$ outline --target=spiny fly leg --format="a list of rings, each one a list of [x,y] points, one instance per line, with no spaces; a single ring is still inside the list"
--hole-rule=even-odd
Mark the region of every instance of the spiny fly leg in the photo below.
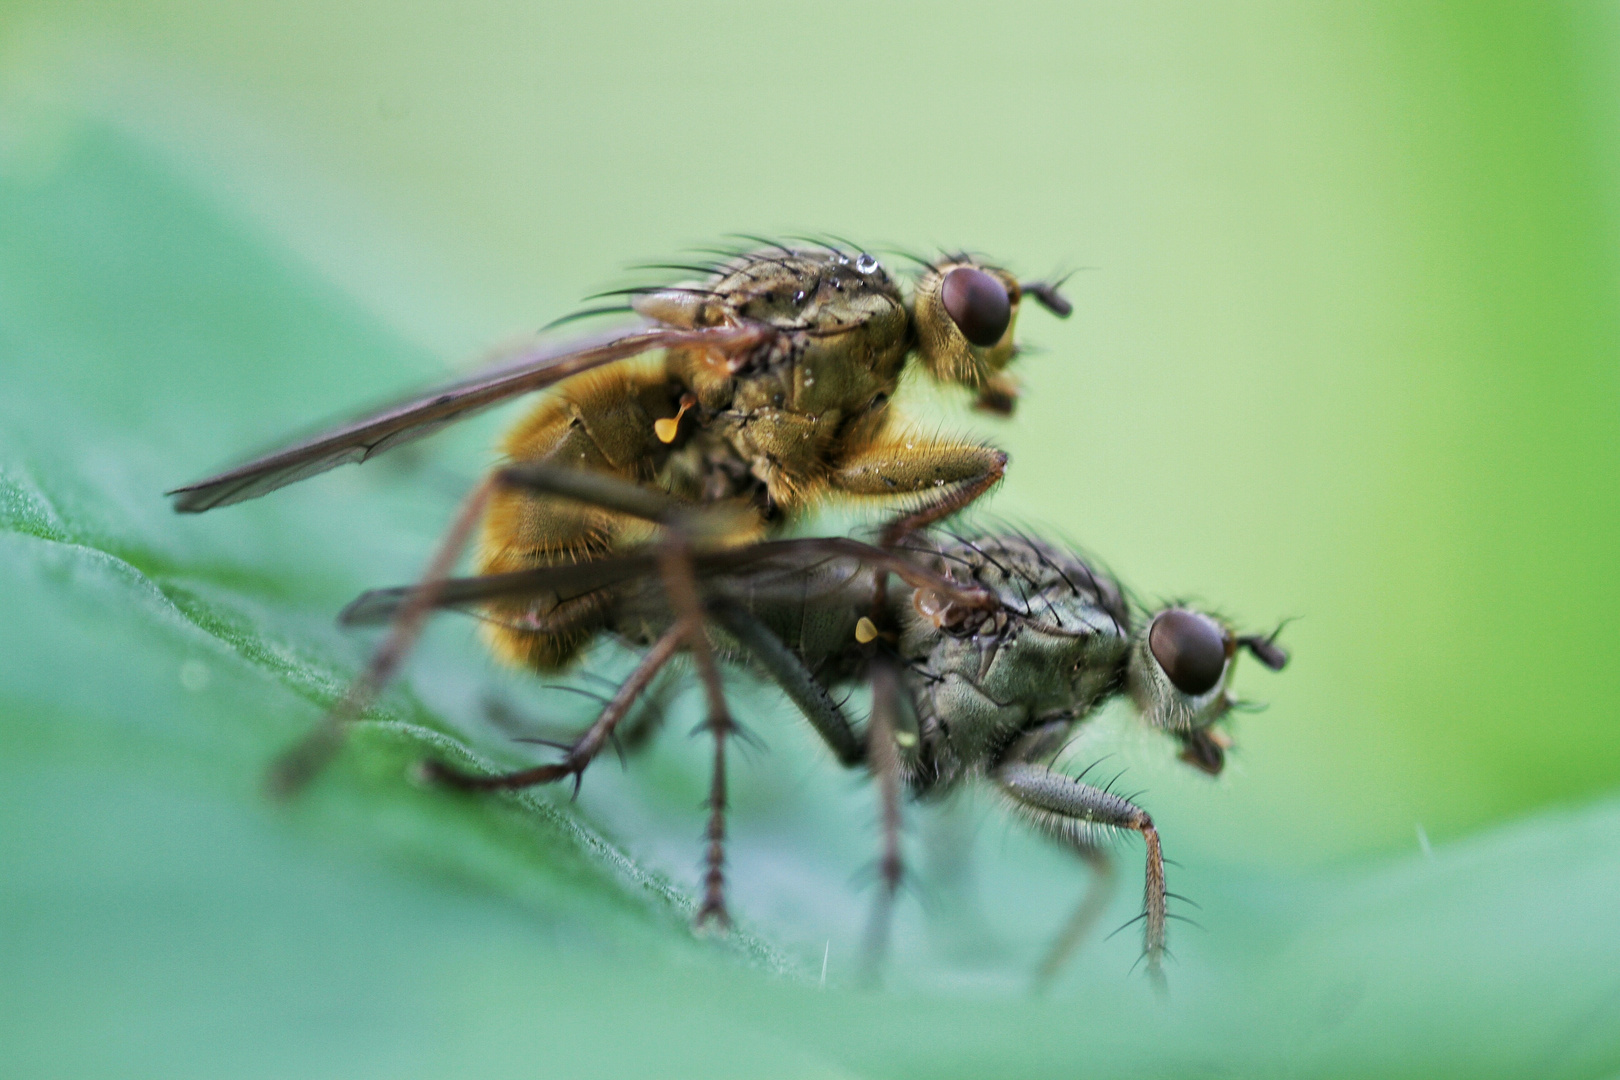
[[[1143,955],[1150,981],[1162,988],[1166,917],[1166,891],[1163,857],[1158,833],[1149,815],[1131,801],[1041,765],[1014,762],[1000,767],[993,776],[1000,790],[1012,800],[1014,808],[1040,830],[1077,849],[1095,844],[1111,829],[1126,829],[1140,833],[1146,846],[1143,923],[1144,927]]]
[[[710,603],[711,616],[795,704],[842,765],[855,766],[866,760],[867,748],[827,688],[793,651],[760,619],[741,605],[731,601],[717,600]]]
[[[707,708],[706,725],[714,740],[713,768],[708,802],[709,816],[706,833],[704,896],[694,921],[700,926],[712,922],[723,930],[731,925],[724,898],[726,783],[726,739],[737,730],[726,702],[720,675],[705,629],[705,616],[691,554],[683,535],[672,530],[661,546],[659,560],[666,594],[677,617],[676,628],[681,632],[694,661],[704,688]]]
[[[901,844],[901,776],[895,733],[898,727],[901,689],[897,671],[887,657],[879,655],[871,663],[872,705],[868,728],[867,760],[878,792],[881,816],[882,845],[879,863],[879,890],[872,909],[863,947],[863,966],[867,979],[875,981],[887,946],[894,903],[904,872]]]
[[[493,790],[518,788],[556,781],[570,775],[578,777],[610,741],[616,728],[655,677],[686,643],[690,628],[679,622],[658,639],[615,693],[589,728],[568,748],[563,761],[501,774],[482,774],[468,773],[437,761],[423,762],[420,775],[426,780],[463,790]]]
[[[1106,851],[1094,845],[1076,842],[1073,849],[1092,871],[1091,881],[1068,921],[1051,945],[1034,978],[1033,988],[1037,993],[1049,986],[1078,947],[1089,935],[1106,910],[1113,893],[1114,875],[1111,859]]]
[[[670,533],[680,531],[705,536],[734,527],[734,520],[722,514],[708,513],[682,504],[667,495],[606,474],[539,463],[527,463],[501,468],[481,482],[464,500],[423,575],[390,620],[388,634],[373,653],[368,664],[326,716],[305,738],[272,763],[267,782],[271,792],[281,798],[296,793],[320,770],[340,748],[349,723],[359,717],[394,676],[420,635],[442,588],[498,490],[523,489],[569,498],[669,526]]]
[[[875,498],[911,497],[914,508],[894,518],[881,532],[880,547],[892,548],[911,533],[960,510],[990,490],[1004,475],[1007,458],[1004,452],[977,444],[939,442],[917,436],[905,436],[863,450],[847,458],[831,476],[832,487],[847,494]]]
[[[479,484],[464,500],[418,584],[393,619],[388,634],[372,654],[367,665],[327,714],[305,737],[273,762],[267,776],[267,789],[278,798],[290,797],[307,784],[335,755],[346,736],[348,725],[361,715],[393,677],[420,635],[435,604],[438,588],[451,573],[499,482],[492,476]]]

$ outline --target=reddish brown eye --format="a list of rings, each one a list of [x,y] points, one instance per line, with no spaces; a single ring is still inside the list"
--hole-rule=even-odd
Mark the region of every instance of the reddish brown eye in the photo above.
[[[990,273],[971,267],[957,267],[944,276],[940,297],[947,312],[969,342],[975,346],[987,347],[997,344],[1006,331],[1011,315],[1010,300],[1005,286]]]
[[[1181,609],[1174,609],[1163,613],[1156,618],[1149,632],[1149,645],[1154,656],[1173,684],[1185,694],[1196,696],[1209,692],[1219,681],[1226,663],[1226,636],[1223,630],[1207,617]]]

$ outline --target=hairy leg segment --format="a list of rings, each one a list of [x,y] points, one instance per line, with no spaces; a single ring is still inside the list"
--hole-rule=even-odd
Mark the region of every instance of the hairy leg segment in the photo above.
[[[1038,764],[1017,762],[1001,766],[993,776],[997,785],[1018,812],[1040,830],[1066,844],[1085,857],[1110,830],[1125,829],[1140,833],[1146,845],[1143,954],[1150,979],[1158,986],[1163,986],[1162,964],[1165,951],[1166,893],[1163,856],[1157,831],[1148,813],[1124,798]],[[1091,918],[1085,901],[1047,958],[1054,972],[1072,947],[1073,926],[1083,917]]]

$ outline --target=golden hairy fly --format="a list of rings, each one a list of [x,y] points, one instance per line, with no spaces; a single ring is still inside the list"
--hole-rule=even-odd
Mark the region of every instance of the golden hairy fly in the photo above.
[[[180,512],[199,512],[257,496],[346,462],[362,460],[516,395],[547,388],[551,391],[511,429],[500,447],[508,463],[552,465],[609,474],[693,504],[729,504],[747,510],[737,542],[772,534],[818,500],[870,502],[902,508],[885,533],[887,543],[958,510],[991,489],[1004,473],[1005,454],[987,445],[902,432],[890,403],[907,364],[917,363],[932,379],[969,390],[981,409],[1010,413],[1018,391],[1007,370],[1017,351],[1014,334],[1021,302],[1028,296],[1063,317],[1070,307],[1051,284],[1019,281],[1008,271],[963,253],[926,262],[908,287],[871,254],[832,246],[762,245],[681,269],[704,275],[686,282],[623,291],[643,325],[569,348],[541,350],[505,368],[426,394],[171,493]],[[649,538],[647,523],[618,512],[531,490],[504,487],[489,494],[478,530],[477,568],[487,574],[589,559]],[[490,645],[509,660],[547,671],[566,663],[600,627],[598,601],[581,596],[537,615],[535,606],[491,624]]]

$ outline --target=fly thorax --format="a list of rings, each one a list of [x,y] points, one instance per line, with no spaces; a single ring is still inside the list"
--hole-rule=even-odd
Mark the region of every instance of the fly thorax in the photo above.
[[[902,291],[877,259],[867,254],[853,255],[831,249],[766,248],[737,254],[709,279],[651,291],[635,300],[637,310],[660,322],[684,326],[763,324],[779,330],[774,345],[730,362],[730,374],[743,379],[774,374],[788,382],[788,409],[813,410],[831,406],[847,408],[862,389],[844,386],[847,376],[876,373],[880,379],[895,380],[910,341],[910,319]],[[701,379],[689,357],[680,364]]]
[[[903,615],[901,649],[914,674],[922,730],[948,742],[954,755],[970,768],[986,768],[1021,731],[1055,717],[1080,718],[1116,685],[1129,645],[1126,611],[1117,587],[1073,556],[1032,540],[1005,536],[966,540],[932,541],[934,570],[960,584],[975,584],[992,592],[998,602],[969,610],[944,602],[931,590],[915,589]]]

